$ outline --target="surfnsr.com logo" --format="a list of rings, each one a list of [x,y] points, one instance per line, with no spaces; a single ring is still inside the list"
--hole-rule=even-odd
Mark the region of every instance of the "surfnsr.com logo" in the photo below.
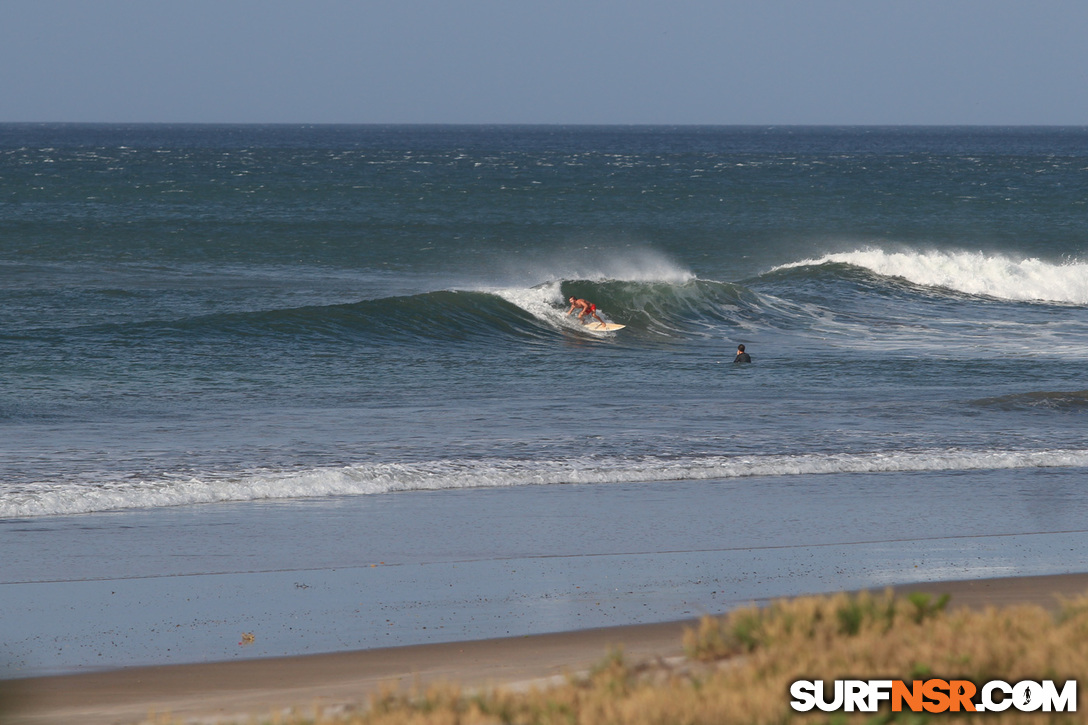
[[[1068,680],[1060,687],[1052,680],[1033,681],[1027,680],[1011,684],[1000,680],[989,681],[980,687],[968,680],[913,680],[910,684],[901,680],[835,680],[829,693],[823,681],[800,680],[792,683],[790,690],[792,710],[805,713],[817,707],[820,711],[876,712],[884,701],[889,703],[892,712],[908,711],[933,713],[950,712],[1002,712],[1012,707],[1023,712],[1075,712],[1077,708],[1077,680]]]

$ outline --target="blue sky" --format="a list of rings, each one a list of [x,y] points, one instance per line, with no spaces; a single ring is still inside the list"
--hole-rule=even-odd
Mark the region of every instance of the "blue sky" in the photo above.
[[[1077,0],[505,0],[0,0],[0,122],[510,123],[673,124],[1088,124],[1088,2]]]

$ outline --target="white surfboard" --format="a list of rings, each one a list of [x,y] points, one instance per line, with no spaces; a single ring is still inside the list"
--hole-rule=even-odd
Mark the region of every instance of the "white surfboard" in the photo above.
[[[624,324],[592,322],[583,326],[583,329],[593,332],[610,332],[619,330],[626,327]]]

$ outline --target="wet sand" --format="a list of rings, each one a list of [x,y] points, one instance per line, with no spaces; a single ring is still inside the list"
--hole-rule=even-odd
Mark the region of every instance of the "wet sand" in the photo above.
[[[224,717],[236,717],[242,721],[295,707],[303,711],[357,706],[383,686],[409,687],[447,681],[468,687],[515,686],[544,683],[550,678],[587,668],[618,646],[633,661],[681,655],[681,634],[694,620],[667,623],[603,628],[551,634],[389,648],[296,657],[284,657],[207,664],[143,667],[82,674],[12,680],[0,684],[3,701],[0,720],[9,725],[38,725],[66,723],[93,725],[143,722],[157,714],[169,713],[181,721],[213,722]],[[1088,592],[1088,573],[924,583],[895,587],[901,593],[916,591],[952,594],[952,606],[982,607],[1030,603],[1056,609],[1060,598]]]

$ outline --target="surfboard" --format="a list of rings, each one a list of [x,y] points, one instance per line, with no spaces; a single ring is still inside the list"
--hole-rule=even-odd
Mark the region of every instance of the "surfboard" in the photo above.
[[[622,329],[626,327],[626,325],[614,323],[603,323],[595,322],[584,325],[584,329],[594,332],[610,332]]]

